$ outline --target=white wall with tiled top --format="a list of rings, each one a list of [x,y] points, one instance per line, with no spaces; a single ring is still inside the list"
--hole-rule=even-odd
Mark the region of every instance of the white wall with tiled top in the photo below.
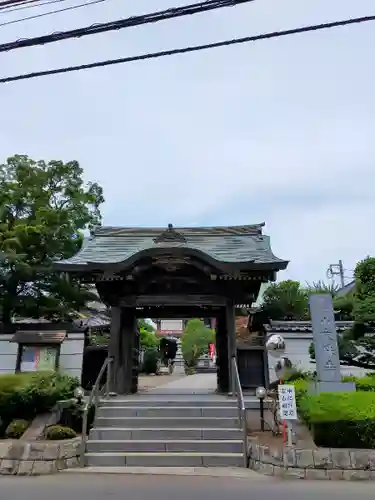
[[[285,352],[282,356],[288,358],[294,366],[305,371],[315,371],[316,367],[315,363],[311,362],[309,352],[309,347],[313,340],[313,335],[308,333],[288,332],[281,332],[280,335],[284,338],[285,344]],[[368,372],[373,371],[357,367],[345,366],[341,366],[341,371],[342,375],[364,376]],[[269,354],[268,356],[270,382],[275,381],[276,379],[274,368],[278,360]]]
[[[61,345],[60,352],[60,358],[59,363],[60,371],[68,375],[76,377],[81,381],[84,344],[84,333],[69,333]],[[0,337],[0,374],[10,373],[14,373],[16,368],[18,349],[19,345],[15,342],[10,342],[14,334],[7,335],[3,334]]]
[[[14,342],[9,342],[13,338],[13,334],[0,334],[0,374],[14,373],[16,368],[18,349],[18,344]]]
[[[59,364],[61,372],[71,376],[77,377],[81,382],[82,370],[83,359],[84,343],[84,333],[69,333],[61,345],[60,353],[60,357]]]

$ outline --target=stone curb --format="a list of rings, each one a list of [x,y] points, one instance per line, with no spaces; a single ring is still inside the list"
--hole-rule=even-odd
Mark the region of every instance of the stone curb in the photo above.
[[[187,476],[227,477],[254,479],[255,480],[269,480],[269,478],[252,470],[239,468],[226,468],[180,467],[86,467],[84,468],[67,469],[60,471],[65,474],[114,474],[137,475],[152,475]]]
[[[48,474],[54,473],[60,470],[79,466],[79,455],[81,443],[80,437],[62,441],[37,441],[27,442],[20,440],[12,440],[0,441],[0,475],[21,475],[30,476]]]
[[[249,467],[253,470],[265,475],[288,479],[327,480],[375,480],[375,450],[338,449],[330,448],[305,449],[294,447],[284,447],[276,449],[271,447],[251,442],[249,448],[249,454],[250,458]]]

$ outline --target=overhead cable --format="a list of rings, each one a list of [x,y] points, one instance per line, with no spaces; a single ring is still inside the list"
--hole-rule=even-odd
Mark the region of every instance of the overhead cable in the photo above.
[[[357,18],[353,18],[334,22],[306,26],[287,30],[266,33],[207,44],[167,50],[116,59],[108,60],[86,64],[24,74],[10,77],[0,78],[0,83],[4,83],[35,78],[45,76],[67,73],[88,69],[108,66],[164,57],[169,56],[229,46],[277,38],[311,32],[358,24],[371,21],[375,21],[375,15]]]
[[[73,10],[104,2],[108,0],[93,0],[80,4],[71,6],[42,13],[27,17],[9,21],[0,24],[0,28],[1,27],[17,23],[35,19],[59,13]]]
[[[68,1],[66,0],[43,0],[45,1],[39,0],[38,4],[34,2],[37,0],[26,0],[23,2],[18,2],[12,5],[1,8],[0,11],[1,14],[7,14],[11,12],[19,11],[53,4]]]
[[[42,0],[3,0],[1,1],[0,2],[0,10],[5,9],[22,5],[34,3],[33,4],[40,2]]]
[[[67,39],[78,38],[85,36],[132,27],[166,20],[206,12],[226,7],[232,7],[254,1],[255,0],[208,0],[201,2],[180,7],[171,8],[155,12],[110,22],[96,24],[86,27],[62,32],[58,32],[47,35],[24,39],[16,40],[18,41],[0,44],[0,52],[5,52],[21,48],[43,45]]]

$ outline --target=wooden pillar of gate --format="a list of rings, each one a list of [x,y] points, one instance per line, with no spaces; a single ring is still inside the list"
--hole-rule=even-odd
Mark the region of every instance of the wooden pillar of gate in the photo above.
[[[223,309],[216,319],[216,354],[217,376],[217,384],[218,392],[223,393],[228,393],[229,389],[229,377],[228,354],[228,344],[225,312]]]
[[[137,370],[138,357],[137,334],[136,312],[135,308],[125,307],[112,307],[111,334],[109,349],[109,354],[113,359],[113,364],[111,372],[110,390],[119,394],[130,394],[137,391],[137,381],[138,377]]]
[[[233,358],[237,358],[236,339],[235,311],[235,306],[233,301],[228,300],[226,306],[225,313],[227,340],[228,369],[229,373],[229,393],[233,393],[236,391],[235,382],[234,377],[233,379],[232,360]]]

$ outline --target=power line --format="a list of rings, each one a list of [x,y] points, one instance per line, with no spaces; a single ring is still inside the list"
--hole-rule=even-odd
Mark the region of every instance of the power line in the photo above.
[[[54,14],[72,10],[104,2],[105,0],[92,0],[85,3],[54,10],[38,14],[31,16],[10,21],[8,21],[4,23],[0,23],[0,27],[17,23],[30,20],[52,15]]]
[[[31,38],[18,40],[14,42],[5,43],[0,45],[0,52],[5,52],[21,48],[43,45],[63,40],[101,33],[116,30],[157,22],[180,17],[202,13],[226,7],[230,7],[251,2],[255,0],[208,0],[201,2],[180,7],[176,7],[143,15],[135,16],[111,22],[96,24],[86,27],[62,32],[58,32],[47,35]]]
[[[4,13],[9,14],[7,13],[38,7],[59,3],[67,1],[68,0],[44,0],[46,1],[38,0],[25,0],[25,1],[19,4],[17,3],[13,5],[19,5],[17,6],[12,7],[12,5],[3,7],[1,9],[1,4],[0,7],[0,13],[2,14]],[[37,4],[34,2],[38,1],[38,3]]]
[[[86,64],[36,72],[20,75],[2,78],[0,80],[0,84],[10,82],[35,78],[39,77],[73,72],[82,70],[108,66],[164,57],[169,56],[217,48],[270,39],[310,32],[363,23],[364,22],[375,21],[375,15],[358,18],[353,18],[345,20],[308,26],[281,31],[267,33],[246,37],[228,40],[207,44],[173,49],[151,53],[147,53],[136,56],[131,56],[123,58],[108,60]]]
[[[42,1],[40,0],[3,0],[5,1],[0,1],[0,9],[6,9],[12,7],[14,7],[20,5],[35,3]]]

